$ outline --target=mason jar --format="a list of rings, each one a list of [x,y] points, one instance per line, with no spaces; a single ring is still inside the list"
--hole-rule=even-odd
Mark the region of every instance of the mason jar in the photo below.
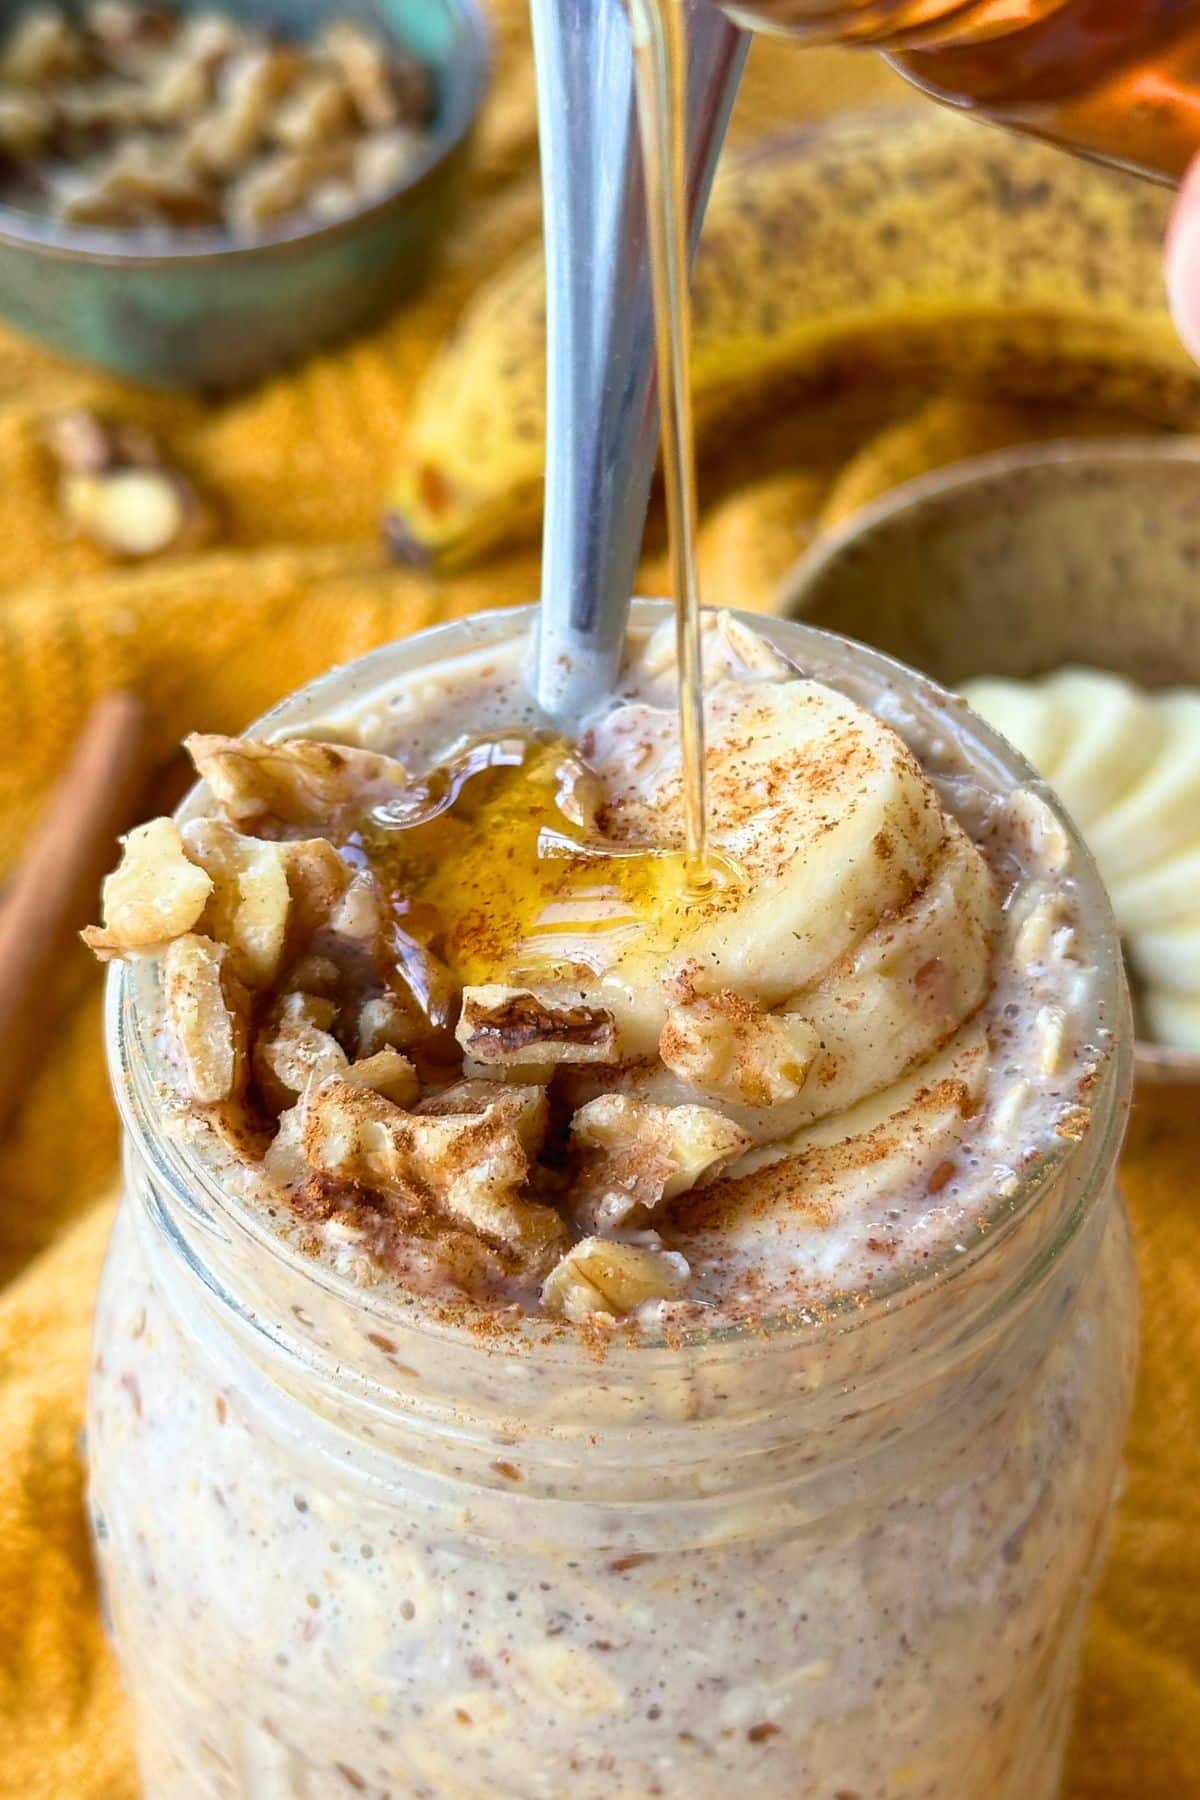
[[[1106,900],[1085,852],[1076,844],[1083,923],[1097,962],[1094,1005],[1109,1021],[1086,1129],[933,1259],[876,1291],[781,1320],[595,1349],[533,1317],[498,1334],[428,1316],[418,1304],[307,1259],[274,1228],[266,1206],[165,1125],[152,966],[116,967],[109,986],[110,1056],[124,1122],[126,1183],[97,1306],[88,1432],[92,1513],[102,1584],[135,1724],[143,1791],[154,1800],[386,1800],[709,1800],[1048,1800],[1057,1792],[1085,1616],[1103,1555],[1130,1400],[1136,1317],[1133,1261],[1113,1171],[1129,1093],[1130,1042],[1120,960]],[[269,715],[268,728],[309,729],[438,659],[527,630],[529,614],[502,613],[422,634],[334,673]],[[948,698],[888,659],[793,623],[753,622],[807,669],[930,717],[951,717]],[[978,753],[1001,781],[1032,781],[1031,772],[983,725],[968,725]]]

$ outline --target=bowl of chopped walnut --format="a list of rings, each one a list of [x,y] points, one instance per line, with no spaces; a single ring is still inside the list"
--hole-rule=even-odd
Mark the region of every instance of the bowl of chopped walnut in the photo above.
[[[419,280],[454,212],[470,136],[487,79],[488,37],[478,0],[372,0],[371,6],[314,6],[310,0],[241,0],[235,16],[203,0],[145,4],[138,0],[80,0],[69,9],[37,3],[7,7],[0,16],[0,316],[57,349],[158,386],[228,386],[252,380],[370,322]]]

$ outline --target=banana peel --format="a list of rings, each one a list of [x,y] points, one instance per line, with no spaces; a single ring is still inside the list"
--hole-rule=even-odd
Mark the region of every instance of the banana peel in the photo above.
[[[982,130],[951,115],[933,111],[846,121],[775,140],[730,163],[718,177],[695,267],[692,378],[700,453],[757,408],[826,405],[848,389],[913,377],[987,388],[1003,397],[1046,396],[1133,409],[1148,418],[1185,423],[1200,416],[1200,378],[1174,335],[1164,298],[1161,265],[1170,197],[1126,176],[1065,157],[1046,145]],[[530,536],[539,520],[544,469],[545,291],[540,247],[520,254],[477,294],[421,382],[390,497],[389,536],[399,554],[424,563],[461,564],[495,543]]]

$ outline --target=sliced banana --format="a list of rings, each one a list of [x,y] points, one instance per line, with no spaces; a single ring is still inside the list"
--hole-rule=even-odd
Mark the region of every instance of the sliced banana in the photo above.
[[[1200,907],[1200,819],[1196,820],[1195,845],[1146,868],[1134,872],[1110,883],[1110,891],[1115,913],[1123,931],[1128,935],[1175,924],[1195,914]]]
[[[1180,1049],[1200,1053],[1200,996],[1180,994],[1163,988],[1146,992],[1141,999],[1141,1014],[1154,1041]]]
[[[845,1253],[844,1231],[870,1219],[872,1209],[911,1184],[914,1165],[932,1173],[953,1157],[987,1078],[988,1044],[982,1028],[969,1024],[938,1058],[879,1095],[784,1142],[749,1153],[714,1184],[678,1203],[661,1233],[672,1249],[683,1252],[695,1272],[710,1260],[727,1268],[730,1257],[754,1266],[764,1259],[763,1238],[769,1238],[771,1260],[780,1258],[789,1240],[780,1232],[780,1217],[805,1219],[824,1226],[823,1232],[802,1234],[794,1240],[797,1254],[833,1263]],[[815,1271],[798,1267],[796,1273],[806,1283]]]
[[[1085,834],[1110,892],[1130,965],[1138,981],[1142,1022],[1162,1044],[1191,1050],[1200,1041],[1200,821],[1200,693],[1182,690],[1158,694],[1144,693],[1129,682],[1105,671],[1071,668],[1031,685],[987,678],[967,684],[963,691],[977,711],[1011,739],[1054,785]]]
[[[640,1098],[668,1105],[703,1103],[719,1109],[761,1144],[771,1143],[887,1088],[915,1064],[923,1064],[985,1000],[997,901],[992,875],[966,834],[954,825],[930,880],[909,906],[880,924],[819,984],[787,998],[783,1011],[810,1024],[820,1047],[799,1094],[766,1107],[751,1107],[691,1086],[654,1064],[635,1068],[621,1078],[619,1086]]]
[[[1200,996],[1200,910],[1195,916],[1170,927],[1135,934],[1129,941],[1129,958],[1135,973],[1145,988],[1174,990],[1181,995]]]
[[[981,678],[964,684],[962,693],[974,710],[1028,760],[1047,780],[1051,777],[1066,734],[1064,723],[1057,715],[1051,698],[1043,689],[1027,682],[1000,678]]]
[[[607,962],[598,971],[603,1000],[614,1014],[623,1055],[654,1056],[669,1005],[689,994],[729,990],[771,1006],[820,982],[890,914],[903,911],[926,885],[945,854],[949,826],[936,793],[910,751],[892,730],[846,697],[813,680],[719,681],[706,698],[709,815],[712,848],[731,873],[703,896],[680,895],[640,910],[634,927],[606,939]],[[628,843],[662,842],[664,830],[679,832],[682,780],[672,712],[638,703],[618,707],[594,727],[591,759],[606,784],[608,831]]]
[[[1042,695],[1057,725],[1058,745],[1053,767],[1030,758],[1056,788],[1076,823],[1085,831],[1130,789],[1151,766],[1163,735],[1163,725],[1150,699],[1119,677],[1097,670],[1075,668],[1064,670],[1042,685]]]
[[[1154,702],[1163,729],[1157,752],[1140,780],[1090,828],[1087,838],[1109,883],[1195,844],[1200,826],[1200,693],[1165,694]]]

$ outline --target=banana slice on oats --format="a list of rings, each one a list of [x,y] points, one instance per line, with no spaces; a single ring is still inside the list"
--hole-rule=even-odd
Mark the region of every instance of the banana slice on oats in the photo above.
[[[895,732],[853,701],[817,681],[756,672],[752,677],[729,676],[714,683],[706,697],[709,833],[719,875],[709,892],[632,896],[627,923],[590,943],[600,1001],[612,1011],[622,1057],[654,1057],[671,1011],[698,998],[726,993],[753,998],[770,1012],[799,993],[816,989],[884,923],[902,914],[938,874],[954,831],[925,772]],[[667,709],[636,702],[615,708],[594,726],[588,752],[606,787],[605,830],[616,844],[662,843],[664,832],[679,835],[683,783],[674,717]],[[967,998],[951,1029],[977,1004],[985,983],[989,944],[969,933],[957,953],[972,966],[958,986]],[[872,1072],[873,1046],[859,1043],[863,1056],[861,1093],[891,1076]],[[892,971],[915,976],[898,943]],[[917,1047],[926,1053],[947,1035],[942,1022],[937,1037]],[[996,915],[994,898],[983,909]]]

